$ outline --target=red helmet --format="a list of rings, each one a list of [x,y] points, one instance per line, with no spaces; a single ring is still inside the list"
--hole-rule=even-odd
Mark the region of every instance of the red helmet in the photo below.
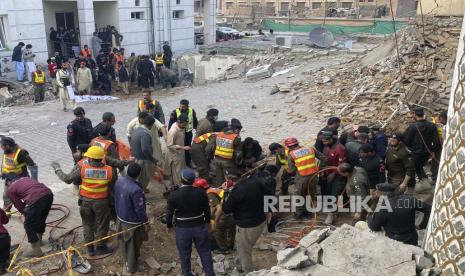
[[[285,142],[284,143],[286,147],[289,147],[297,145],[299,143],[297,139],[292,137],[290,138],[285,139]]]
[[[208,183],[206,182],[208,181],[202,178],[199,178],[195,179],[195,180],[193,184],[194,187],[201,187],[205,189],[208,189],[209,187]]]

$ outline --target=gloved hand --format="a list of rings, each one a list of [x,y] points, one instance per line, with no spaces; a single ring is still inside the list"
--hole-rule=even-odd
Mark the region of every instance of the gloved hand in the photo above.
[[[60,164],[56,163],[58,162],[53,161],[52,163],[51,161],[51,166],[55,171],[59,169],[61,169]]]

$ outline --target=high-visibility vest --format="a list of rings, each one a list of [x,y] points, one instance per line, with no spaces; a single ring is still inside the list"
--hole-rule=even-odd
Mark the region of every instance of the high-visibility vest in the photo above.
[[[119,70],[120,66],[118,63],[119,61],[124,62],[124,56],[120,54],[116,54],[115,57],[115,66],[117,70],[118,68]]]
[[[221,157],[227,159],[233,159],[234,147],[234,141],[238,135],[234,133],[230,134],[226,134],[223,132],[221,132],[217,134],[216,141],[215,156]]]
[[[224,197],[224,190],[222,189],[210,187],[211,188],[207,189],[207,195],[211,193],[215,194],[218,198],[220,201],[221,202],[223,201]]]
[[[24,161],[24,163],[18,163],[18,158],[19,154],[22,150],[19,146],[16,152],[15,152],[8,154],[3,154],[2,169],[2,174],[14,173],[18,175],[19,175],[23,172],[22,168],[27,165]]]
[[[39,84],[44,84],[45,82],[45,74],[44,72],[40,72],[40,75],[37,71],[33,73],[34,77],[34,83]]]
[[[300,176],[307,176],[316,173],[318,170],[318,166],[317,161],[315,157],[315,152],[313,148],[301,147],[299,148],[294,150],[289,153],[291,157],[294,162],[298,172]]]
[[[81,168],[81,178],[80,195],[87,198],[94,199],[104,199],[108,197],[108,187],[112,179],[112,174],[113,172],[111,167],[107,165],[100,167],[96,167],[89,164],[84,164]]]
[[[82,49],[80,53],[82,56],[87,57],[91,57],[91,50],[89,49],[85,50],[87,49]]]
[[[432,122],[436,125],[438,133],[439,139],[442,145],[444,139],[443,138],[444,126],[440,121],[439,117],[432,117]]]
[[[163,65],[164,63],[164,55],[159,55],[161,56],[156,56],[156,57],[155,61],[156,65]]]
[[[189,132],[193,130],[193,110],[194,109],[190,108],[188,110],[188,124],[185,129],[186,132]],[[177,117],[179,117],[181,115],[181,111],[179,107],[178,109],[177,107],[176,112]]]
[[[140,99],[138,103],[138,106],[139,112],[146,110],[147,110],[147,107],[144,100]],[[157,102],[156,100],[153,100],[151,101],[154,106],[155,106]]]
[[[194,143],[199,144],[203,142],[204,141],[206,141],[208,143],[210,138],[212,134],[215,134],[213,133],[208,133],[204,134],[200,136],[194,138]]]
[[[106,156],[108,153],[108,149],[113,143],[113,142],[109,140],[105,140],[98,137],[96,137],[91,141],[90,146],[97,146],[103,149]]]
[[[287,147],[285,149],[285,153],[284,157],[280,157],[282,156],[279,154],[277,154],[277,158],[279,162],[284,168],[287,172],[289,172],[288,159],[288,155],[289,151]]]

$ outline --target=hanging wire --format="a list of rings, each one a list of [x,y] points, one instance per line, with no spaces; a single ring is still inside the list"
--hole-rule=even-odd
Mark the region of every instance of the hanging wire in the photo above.
[[[398,64],[399,68],[399,76],[400,74],[402,84],[403,84],[402,80],[403,76],[403,72],[402,71],[400,54],[399,47],[397,32],[396,27],[394,14],[392,0],[390,0],[390,7],[392,19],[393,28],[394,32],[396,48]]]

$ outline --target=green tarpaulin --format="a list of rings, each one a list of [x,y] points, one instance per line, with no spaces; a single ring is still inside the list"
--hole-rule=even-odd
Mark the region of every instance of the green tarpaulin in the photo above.
[[[284,32],[282,31],[299,32],[309,32],[318,27],[323,26],[329,30],[334,34],[337,35],[353,33],[361,33],[384,34],[390,34],[394,32],[393,22],[387,21],[376,21],[372,24],[365,26],[349,26],[322,24],[297,25],[293,24],[287,25],[289,24],[277,23],[271,20],[266,19],[262,21],[262,29],[272,29],[275,31]],[[395,26],[397,30],[407,27],[407,22],[399,22],[395,22]]]

